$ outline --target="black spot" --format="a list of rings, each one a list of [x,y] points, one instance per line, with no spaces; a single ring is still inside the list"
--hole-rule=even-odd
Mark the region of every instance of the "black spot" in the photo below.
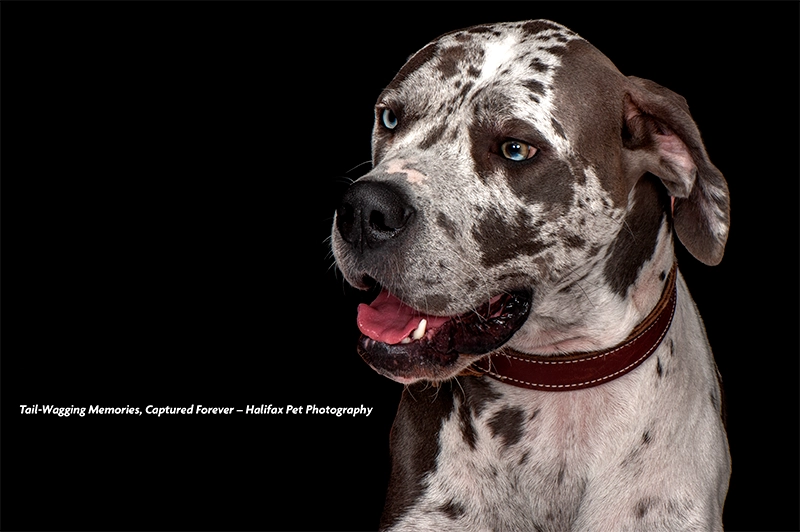
[[[525,23],[522,27],[522,30],[526,32],[530,36],[536,35],[542,32],[549,30],[561,30],[561,27],[550,22],[543,20],[536,20]]]
[[[638,519],[643,519],[646,515],[649,510],[653,505],[653,500],[650,498],[644,498],[639,501],[636,506],[635,514]]]
[[[441,123],[430,130],[424,139],[420,142],[419,147],[422,150],[426,150],[435,144],[440,140],[446,129],[447,125],[446,123]]]
[[[563,240],[568,247],[572,249],[582,249],[586,244],[586,240],[578,235],[565,235]]]
[[[544,84],[537,80],[529,79],[530,80],[523,81],[522,85],[530,91],[538,95],[545,95],[545,88]]]
[[[445,234],[449,238],[454,241],[457,239],[458,233],[455,223],[442,212],[441,211],[437,213],[436,221],[437,225],[444,230]]]
[[[633,206],[627,214],[617,236],[611,246],[609,258],[604,269],[604,274],[612,289],[622,297],[626,297],[629,287],[635,282],[642,267],[652,257],[656,247],[659,231],[666,218],[665,206],[667,201],[666,189],[659,184],[654,176],[645,175],[639,182],[634,193]]]
[[[443,49],[439,54],[439,62],[437,66],[444,78],[450,78],[457,75],[459,72],[459,64],[466,60],[467,52],[463,46],[453,46]]]
[[[489,420],[488,424],[493,437],[500,437],[503,441],[503,445],[508,447],[519,442],[523,435],[524,410],[516,407],[507,407],[500,410]]]
[[[659,275],[659,280],[663,282],[666,278],[667,277],[667,273],[666,271],[662,271]]]
[[[467,403],[462,401],[462,402],[459,406],[458,417],[459,427],[461,431],[464,442],[473,450],[476,448],[476,433],[471,412]]]
[[[495,211],[490,211],[483,216],[472,231],[473,236],[480,247],[482,264],[486,267],[492,267],[510,260],[520,255],[536,255],[553,244],[539,240],[537,226],[532,223],[527,212],[520,210],[513,220],[506,221]]]
[[[542,49],[558,57],[560,57],[566,54],[568,49],[567,46],[560,45],[558,46],[554,46]]]
[[[486,379],[471,377],[459,377],[457,383],[453,385],[453,393],[458,394],[460,398],[460,403],[458,409],[458,421],[464,442],[472,449],[476,449],[477,437],[474,424],[474,419],[479,417],[487,406],[501,396],[492,390]]]
[[[453,393],[458,394],[461,399],[458,409],[458,425],[465,443],[473,450],[477,447],[477,435],[475,428],[474,419],[479,417],[488,404],[498,399],[500,395],[493,391],[486,380],[473,377],[458,377],[458,383],[453,385]]]
[[[565,463],[561,463],[559,469],[557,476],[557,483],[559,486],[563,484],[564,478],[565,477],[566,465]]]
[[[567,138],[564,130],[560,123],[554,118],[551,119],[551,124],[554,129],[556,133],[556,134],[565,139]]]
[[[466,83],[462,89],[459,93],[457,100],[459,104],[464,102],[463,101],[467,98],[466,97],[470,90],[474,87],[475,83],[471,81],[467,83]]]
[[[495,30],[493,30],[485,25],[479,25],[468,28],[466,31],[469,33],[479,34],[490,33]]]
[[[469,406],[470,410],[475,417],[480,417],[486,407],[493,402],[499,399],[501,395],[493,390],[487,379],[472,377],[462,377],[457,379],[460,386],[456,386],[455,389],[464,391],[466,404]]]
[[[455,520],[463,516],[466,512],[464,506],[453,500],[451,500],[446,503],[440,506],[438,510],[446,515],[449,519]]]
[[[466,72],[468,76],[473,78],[477,78],[481,75],[481,70],[473,65],[470,65],[467,70],[467,72]]]
[[[421,496],[425,489],[424,478],[436,468],[436,457],[439,452],[439,434],[442,424],[451,414],[454,408],[453,395],[437,394],[438,390],[423,383],[407,386],[404,391],[390,435],[390,446],[392,457],[392,470],[384,512],[381,519],[381,529],[390,528]]]
[[[518,462],[519,467],[520,466],[524,465],[527,461],[529,457],[529,451],[525,451]]]
[[[642,462],[642,453],[643,449],[641,445],[636,445],[623,459],[620,463],[620,467],[624,469],[633,469],[634,474],[641,468]]]
[[[549,71],[550,67],[538,58],[533,58],[530,62],[530,67],[535,70],[539,72],[544,72]]]
[[[644,446],[649,445],[652,441],[652,437],[650,431],[645,431],[642,436],[642,442]]]
[[[539,414],[540,413],[540,409],[537,408],[537,409],[533,411],[529,419],[529,422],[534,420]]]
[[[661,378],[663,375],[663,370],[660,359],[661,358],[657,357],[657,362],[656,371],[659,378]]]

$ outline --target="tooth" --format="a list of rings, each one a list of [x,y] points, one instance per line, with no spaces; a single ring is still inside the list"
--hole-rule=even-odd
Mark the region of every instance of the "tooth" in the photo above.
[[[411,338],[409,337],[405,337],[399,342],[402,344],[407,344],[411,342]]]
[[[427,319],[422,319],[419,323],[418,327],[412,332],[411,337],[412,340],[419,340],[425,335],[427,323]]]

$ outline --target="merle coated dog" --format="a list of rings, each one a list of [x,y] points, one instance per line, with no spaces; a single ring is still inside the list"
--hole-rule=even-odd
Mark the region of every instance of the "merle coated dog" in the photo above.
[[[554,531],[719,530],[730,469],[716,366],[697,310],[675,264],[674,235],[700,261],[713,266],[721,261],[729,227],[728,186],[710,160],[684,98],[653,82],[621,74],[609,59],[567,27],[540,20],[477,26],[443,35],[412,56],[378,98],[373,136],[373,169],[349,187],[336,214],[332,237],[334,256],[347,281],[358,289],[379,285],[383,291],[372,304],[358,307],[359,353],[377,372],[406,385],[391,436],[392,475],[381,528],[385,530],[550,530]]]

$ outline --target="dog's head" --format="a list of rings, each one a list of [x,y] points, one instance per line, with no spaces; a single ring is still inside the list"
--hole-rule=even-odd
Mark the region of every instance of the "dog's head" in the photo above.
[[[377,283],[384,289],[374,303],[359,307],[358,325],[363,333],[358,352],[379,372],[401,382],[449,379],[480,357],[505,345],[520,329],[549,313],[531,311],[540,305],[561,306],[559,313],[570,313],[570,301],[586,296],[571,289],[593,271],[592,284],[607,297],[623,298],[660,241],[671,239],[673,218],[668,195],[674,197],[674,229],[686,247],[700,260],[711,265],[720,261],[727,236],[729,214],[726,183],[710,162],[683,98],[651,82],[623,76],[605,56],[566,27],[542,20],[471,27],[441,36],[411,57],[377,100],[373,138],[373,169],[349,187],[336,214],[332,239],[335,258],[348,283],[362,289]],[[643,238],[631,237],[630,217],[649,228]]]

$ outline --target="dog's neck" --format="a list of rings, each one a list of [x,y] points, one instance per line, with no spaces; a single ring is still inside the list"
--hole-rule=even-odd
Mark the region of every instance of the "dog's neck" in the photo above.
[[[507,345],[517,352],[539,355],[557,355],[604,350],[620,343],[651,313],[661,298],[667,277],[675,262],[669,198],[655,190],[651,182],[637,188],[631,195],[631,205],[644,202],[658,202],[663,207],[655,212],[649,224],[632,223],[631,217],[638,216],[635,207],[630,207],[623,228],[624,233],[613,243],[597,263],[588,264],[559,283],[534,291],[534,302],[529,320]],[[625,259],[610,263],[608,257],[617,257],[622,246],[628,247]],[[649,225],[649,235],[634,231],[643,226]],[[618,270],[626,270],[626,274],[620,274]]]

